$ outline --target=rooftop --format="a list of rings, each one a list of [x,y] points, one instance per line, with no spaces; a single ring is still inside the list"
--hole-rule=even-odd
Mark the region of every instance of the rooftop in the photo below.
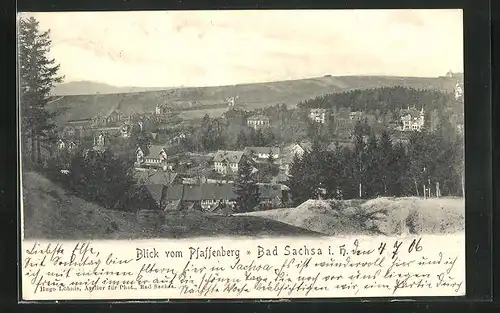
[[[257,154],[267,154],[271,152],[275,155],[279,155],[280,153],[280,148],[276,147],[245,147],[244,152],[245,154],[249,154],[252,152],[256,153]]]
[[[269,120],[269,118],[267,116],[263,115],[254,115],[249,117],[248,116],[247,120]]]
[[[151,196],[156,202],[159,205],[161,205],[161,203],[164,193],[164,186],[160,184],[147,184],[149,185],[145,185],[146,190],[148,191]]]
[[[178,174],[174,172],[156,171],[136,171],[135,176],[139,182],[146,184],[163,185],[167,186],[172,184],[176,178],[177,178]]]
[[[151,145],[149,148],[149,155],[148,153],[147,157],[159,157],[162,150],[166,153],[166,149],[164,146],[158,145]]]
[[[213,161],[216,162],[222,162],[226,161],[230,163],[238,163],[240,162],[243,155],[243,151],[236,151],[222,150],[218,150],[214,157]]]
[[[235,200],[237,197],[233,190],[233,184],[226,183],[222,184],[214,183],[207,183],[199,185],[184,185],[178,184],[168,187],[164,198],[168,201],[180,200],[189,201],[214,200]]]

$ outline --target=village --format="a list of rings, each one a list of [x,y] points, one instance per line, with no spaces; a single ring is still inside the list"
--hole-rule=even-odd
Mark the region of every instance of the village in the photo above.
[[[168,211],[195,210],[210,212],[232,212],[237,198],[234,186],[242,161],[249,160],[259,188],[260,204],[251,210],[262,210],[286,207],[289,202],[289,189],[286,184],[290,173],[290,167],[295,157],[300,157],[311,148],[312,142],[307,136],[291,142],[281,142],[263,146],[245,146],[238,149],[232,149],[228,146],[214,151],[186,151],[178,148],[191,135],[188,129],[182,127],[173,132],[165,132],[169,127],[169,123],[176,124],[183,121],[175,117],[167,104],[157,104],[153,111],[139,114],[124,115],[119,106],[108,112],[102,112],[96,116],[85,116],[67,120],[63,125],[59,125],[59,138],[56,145],[59,152],[64,151],[70,153],[82,147],[96,151],[104,151],[109,149],[118,154],[126,154],[133,164],[137,182],[146,188],[160,210]],[[310,108],[307,112],[307,122],[315,127],[320,128],[330,124],[334,125],[336,137],[326,144],[327,149],[333,150],[338,146],[352,145],[353,131],[357,123],[365,123],[374,129],[389,130],[393,142],[407,143],[409,133],[422,131],[426,124],[427,112],[423,109],[408,105],[400,110],[398,115],[389,120],[361,111],[351,111],[343,107],[334,111],[324,108]],[[239,131],[263,132],[272,127],[274,121],[262,110],[247,111]],[[238,113],[237,97],[231,97],[226,100],[227,110],[218,123],[226,123],[230,116]],[[453,117],[457,133],[463,133],[463,118]],[[460,99],[463,95],[462,87],[458,82],[455,88],[455,99]],[[138,134],[147,140],[141,142],[134,138],[136,143],[133,150],[129,149],[133,138]]]

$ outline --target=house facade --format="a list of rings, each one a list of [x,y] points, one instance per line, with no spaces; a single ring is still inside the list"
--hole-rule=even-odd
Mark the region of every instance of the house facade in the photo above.
[[[274,160],[276,160],[280,158],[281,155],[280,148],[276,147],[245,147],[244,152],[246,156],[254,155],[257,160],[267,160],[271,154]]]
[[[290,167],[293,161],[295,156],[302,157],[306,151],[310,151],[312,147],[311,143],[307,141],[298,142],[288,146],[284,148],[280,158],[280,171],[285,175],[289,175]]]
[[[363,112],[359,111],[354,111],[349,113],[349,119],[352,121],[359,121],[363,119]]]
[[[314,121],[318,123],[324,124],[326,121],[326,109],[318,108],[311,108],[309,112],[309,118]]]
[[[259,184],[260,204],[260,209],[271,209],[279,207],[282,203],[283,193],[283,187],[279,184]]]
[[[106,121],[107,125],[115,125],[119,124],[123,121],[125,117],[121,110],[117,109],[113,111],[106,117]]]
[[[178,184],[182,183],[182,179],[177,173],[172,171],[147,170],[145,171],[135,171],[134,175],[137,180],[138,184],[145,185],[157,185],[170,186],[174,184]]]
[[[225,99],[225,101],[229,108],[231,108],[235,107],[236,103],[239,98],[239,96],[233,96],[235,97],[230,97]]]
[[[170,111],[167,105],[168,104],[157,104],[155,107],[154,115],[165,115],[169,113]]]
[[[204,183],[197,185],[189,185],[175,184],[167,187],[161,202],[167,210],[179,210],[189,208],[197,209],[202,211],[211,212],[217,212],[221,210],[233,210],[235,206],[238,197],[234,190],[234,184],[230,183]],[[282,201],[282,187],[278,184],[259,184],[260,202],[261,208],[269,207],[276,207],[280,205]]]
[[[414,108],[408,109],[400,111],[401,128],[402,131],[420,131],[423,129],[425,120],[425,115],[423,107],[420,112]]]
[[[233,190],[233,184],[204,183],[197,185],[189,185],[175,184],[166,188],[164,200],[165,206],[168,210],[178,210],[190,208],[211,212],[223,208],[233,209],[236,202],[237,196]]]
[[[460,84],[458,81],[455,86],[454,93],[455,91],[455,99],[458,100],[462,100],[463,98],[463,84]]]
[[[106,147],[107,141],[106,135],[104,132],[100,132],[96,134],[95,133],[93,140],[93,149],[96,150],[105,150],[105,145]]]
[[[143,150],[139,146],[136,150],[136,166],[144,168],[154,168],[161,169],[159,168],[167,169],[167,154],[166,149],[162,146],[157,146],[153,145],[149,147],[149,151],[146,155]]]
[[[251,127],[255,129],[261,128],[265,128],[270,126],[270,121],[268,117],[263,115],[255,115],[248,118],[247,119],[247,126]]]
[[[215,171],[221,174],[228,174],[232,173],[234,174],[238,172],[240,163],[241,163],[244,152],[242,151],[237,151],[219,150],[215,155],[213,161]]]

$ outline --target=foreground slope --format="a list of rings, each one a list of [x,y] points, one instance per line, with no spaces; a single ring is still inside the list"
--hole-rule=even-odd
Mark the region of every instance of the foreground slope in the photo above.
[[[172,88],[173,89],[142,92],[107,94],[55,96],[48,106],[51,110],[61,112],[58,118],[58,122],[89,118],[99,115],[105,115],[118,108],[126,114],[153,112],[157,104],[167,104],[174,111],[213,109],[222,109],[227,107],[225,100],[230,97],[238,96],[238,105],[245,109],[253,109],[284,103],[290,106],[295,106],[298,102],[313,98],[324,94],[358,89],[375,88],[389,86],[401,86],[419,89],[435,89],[448,92],[452,92],[457,81],[453,78],[440,77],[436,78],[408,77],[378,76],[346,76],[332,77],[324,77],[263,83],[245,84],[228,86],[206,87]]]
[[[347,200],[343,201],[331,200],[309,200],[295,208],[288,208],[242,214],[248,216],[258,216],[300,227],[328,235],[373,235],[382,234],[386,235],[409,234],[441,234],[462,232],[465,228],[465,204],[462,198],[438,198],[424,199],[416,198],[381,198],[370,200]]]
[[[125,238],[152,235],[146,230],[141,229],[136,222],[134,214],[108,210],[75,196],[69,194],[62,188],[38,173],[28,172],[23,174],[23,186],[24,234],[25,238],[66,239],[105,239]]]
[[[38,173],[26,171],[23,175],[23,185],[24,237],[28,239],[131,239],[154,238],[180,238],[234,236],[247,236],[251,237],[292,235],[311,236],[319,236],[319,233],[277,221],[258,217],[211,215],[204,214],[200,212],[178,212],[166,214],[159,211],[155,212],[156,223],[148,224],[141,221],[136,214],[109,210],[70,194],[61,187]]]

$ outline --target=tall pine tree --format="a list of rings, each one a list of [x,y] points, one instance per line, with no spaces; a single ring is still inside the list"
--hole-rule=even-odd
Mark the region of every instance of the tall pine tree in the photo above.
[[[380,175],[382,184],[381,189],[384,195],[393,195],[392,184],[393,186],[393,174],[395,165],[394,158],[393,147],[391,139],[387,131],[383,131],[380,137],[378,160],[379,166]]]
[[[285,183],[290,190],[290,195],[293,205],[298,205],[314,196],[315,189],[315,185],[309,183],[310,181],[309,177],[312,175],[309,174],[311,172],[309,159],[310,159],[310,152],[306,151],[302,156],[295,154],[291,164],[290,169],[288,181]]]
[[[236,205],[236,212],[246,212],[251,211],[254,207],[258,205],[260,201],[260,197],[259,190],[255,176],[253,172],[253,168],[251,160],[249,158],[243,157],[238,170],[238,174],[235,183],[234,187],[234,191],[237,196]]]
[[[55,60],[49,57],[51,42],[49,30],[45,31],[41,31],[39,27],[39,22],[33,17],[29,17],[21,15],[19,21],[19,29],[18,40],[20,99],[22,126],[22,146],[23,150],[28,152],[32,163],[41,163],[41,140],[52,139],[50,133],[54,127],[50,120],[52,116],[46,109],[50,96],[51,91],[55,84],[62,82],[63,76],[58,76],[59,66]]]

